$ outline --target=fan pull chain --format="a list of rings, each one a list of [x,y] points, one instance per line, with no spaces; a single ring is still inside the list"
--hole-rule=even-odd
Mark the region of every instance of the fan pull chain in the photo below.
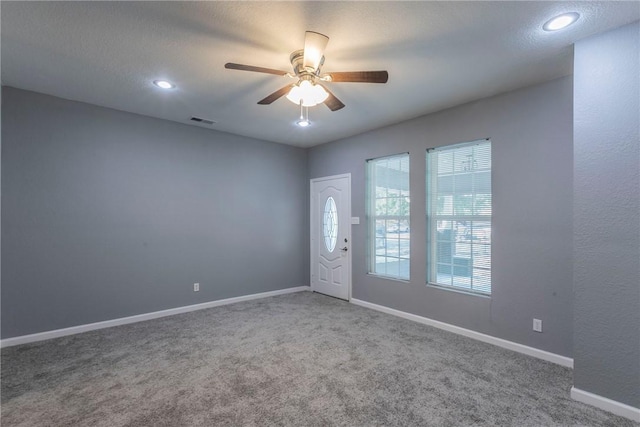
[[[300,117],[297,123],[300,127],[306,127],[310,125],[308,110],[308,107],[304,107],[303,105],[303,101],[301,98],[300,103]]]

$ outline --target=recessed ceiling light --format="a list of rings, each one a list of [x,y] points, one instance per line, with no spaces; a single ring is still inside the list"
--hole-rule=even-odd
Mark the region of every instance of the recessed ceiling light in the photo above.
[[[170,89],[175,88],[175,85],[165,80],[157,80],[153,81],[153,84],[163,89]]]
[[[546,22],[543,26],[544,31],[554,31],[562,29],[574,23],[578,19],[580,15],[575,12],[570,12],[555,17]]]

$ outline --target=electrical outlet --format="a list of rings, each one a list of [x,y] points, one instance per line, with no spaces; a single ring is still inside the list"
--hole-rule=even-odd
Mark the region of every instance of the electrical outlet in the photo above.
[[[198,292],[200,289],[200,284],[198,283],[194,283],[193,287],[193,291],[196,292]]]
[[[533,330],[537,332],[542,332],[542,320],[533,318]]]

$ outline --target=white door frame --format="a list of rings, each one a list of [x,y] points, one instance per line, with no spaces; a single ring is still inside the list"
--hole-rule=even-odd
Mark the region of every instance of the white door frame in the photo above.
[[[314,183],[335,179],[346,178],[348,187],[348,201],[347,206],[341,208],[347,210],[347,216],[348,220],[346,230],[347,230],[348,240],[347,262],[349,266],[348,283],[347,287],[348,291],[348,297],[347,301],[350,301],[352,297],[352,255],[353,243],[352,239],[351,208],[351,173],[341,174],[317,178],[311,179],[310,182],[310,263],[310,285],[312,291],[314,291],[314,284],[313,275],[314,263],[317,262],[317,254],[314,253],[314,221],[320,220],[314,217],[317,213],[314,207],[314,198],[313,189]],[[344,242],[338,242],[338,244],[344,244]]]

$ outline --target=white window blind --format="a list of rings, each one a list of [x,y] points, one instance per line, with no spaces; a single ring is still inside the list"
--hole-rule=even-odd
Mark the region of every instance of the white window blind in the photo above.
[[[467,143],[427,150],[427,202],[428,242],[427,271],[429,284],[457,288],[472,292],[491,294],[491,231],[492,203],[491,180],[491,143],[488,139]]]
[[[369,273],[393,278],[409,280],[410,274],[410,203],[409,180],[409,155],[408,153],[389,157],[367,160],[367,210],[369,237]]]

